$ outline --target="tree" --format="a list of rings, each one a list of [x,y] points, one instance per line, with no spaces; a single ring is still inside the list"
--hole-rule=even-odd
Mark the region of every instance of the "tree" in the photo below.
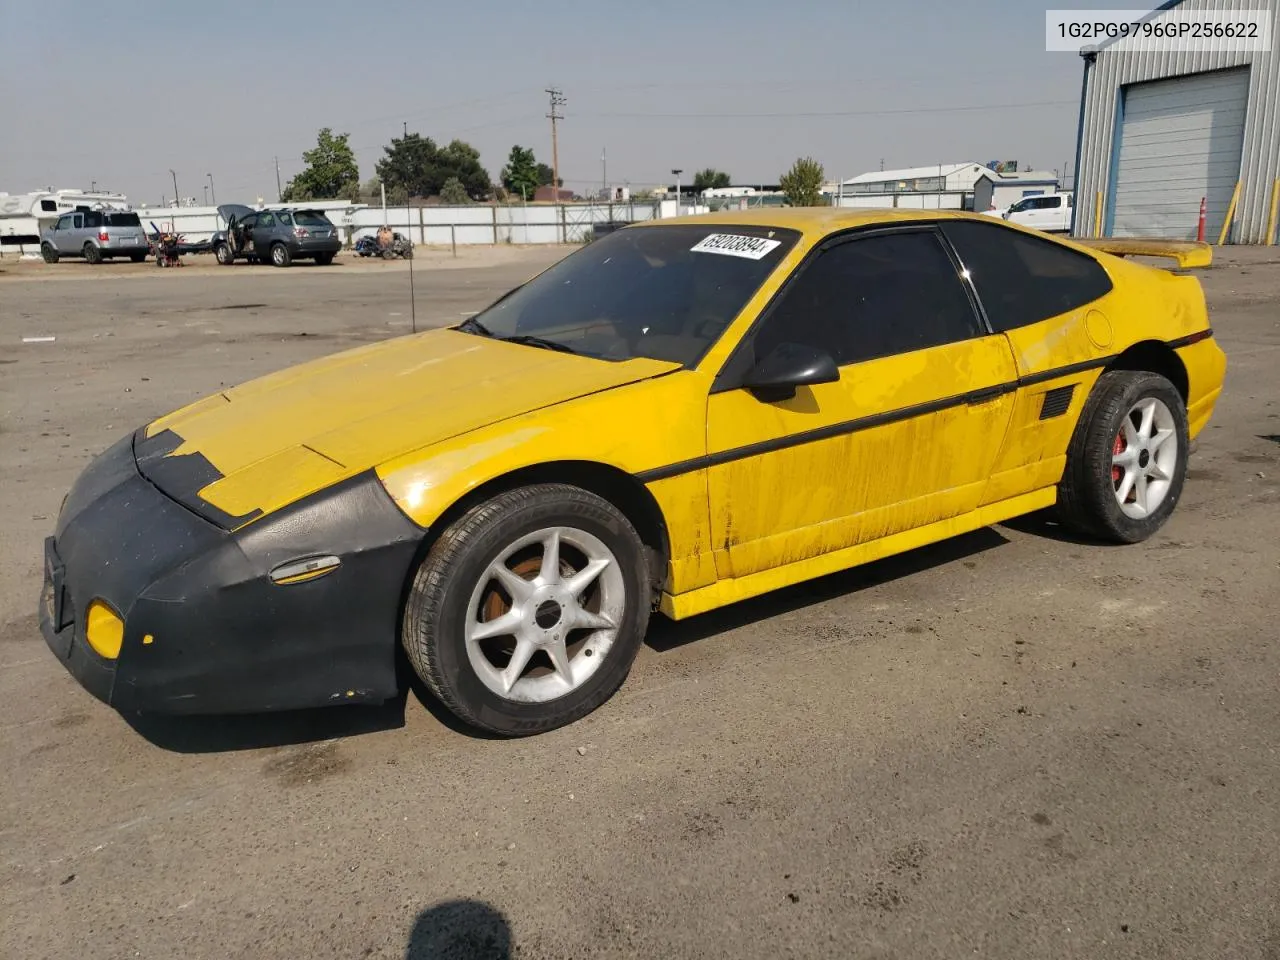
[[[457,178],[471,199],[485,199],[492,189],[489,176],[479,162],[479,152],[473,147],[460,140],[455,140],[442,149],[430,138],[413,133],[401,138],[393,138],[390,146],[384,148],[385,155],[376,165],[377,173],[390,192],[396,188],[403,188],[408,195],[424,197],[439,194],[447,179]]]
[[[537,170],[538,186],[544,186],[551,185],[553,180],[553,171],[551,167],[544,163],[537,163]],[[563,187],[564,183],[563,178],[560,178],[556,186]]]
[[[318,133],[316,147],[303,153],[304,169],[290,180],[282,195],[283,201],[300,201],[316,199],[350,198],[359,185],[358,167],[346,133],[334,135],[331,128],[321,128]]]
[[[708,189],[717,189],[730,187],[732,181],[728,173],[708,167],[696,173],[693,182],[693,190],[698,193]]]
[[[533,150],[515,144],[511,149],[506,167],[501,171],[500,178],[503,186],[514,197],[518,195],[530,199],[541,184],[539,174],[541,165],[536,162]]]
[[[466,204],[472,201],[460,179],[456,176],[450,178],[443,184],[439,195],[442,202],[446,204],[457,205]]]
[[[788,172],[782,175],[779,182],[789,204],[793,206],[818,206],[823,205],[821,189],[825,179],[825,171],[821,164],[809,157],[805,157],[797,160]]]

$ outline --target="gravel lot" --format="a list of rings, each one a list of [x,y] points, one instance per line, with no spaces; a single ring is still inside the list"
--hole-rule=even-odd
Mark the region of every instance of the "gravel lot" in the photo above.
[[[42,545],[63,494],[86,460],[128,429],[207,392],[307,358],[407,331],[410,318],[407,265],[343,261],[331,268],[0,264],[0,728],[0,956],[19,958],[621,957],[1044,958],[1280,958],[1280,653],[1275,642],[1280,576],[1280,251],[1238,249],[1203,274],[1218,338],[1231,359],[1226,393],[1199,447],[1180,509],[1157,538],[1123,549],[1074,540],[1041,520],[1018,521],[676,625],[658,619],[623,691],[584,723],[527,741],[488,741],[459,730],[416,690],[391,705],[253,718],[128,722],[81,690],[47,651],[35,623]],[[456,322],[564,252],[507,249],[414,261],[418,325]]]

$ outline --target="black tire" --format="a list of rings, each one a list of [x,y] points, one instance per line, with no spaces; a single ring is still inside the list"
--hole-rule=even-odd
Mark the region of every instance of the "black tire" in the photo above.
[[[320,253],[316,253],[314,258],[317,265],[326,266],[332,263],[335,255],[331,252],[324,252]]]
[[[288,248],[284,243],[273,243],[270,249],[270,253],[272,265],[281,268],[289,267],[292,262],[292,256]]]
[[[51,244],[45,243],[41,247],[41,253],[45,263],[52,264],[56,264],[59,259],[59,253],[53,248]]]
[[[1188,425],[1184,400],[1170,381],[1155,373],[1136,371],[1109,371],[1100,376],[1084,405],[1068,450],[1066,467],[1058,492],[1058,514],[1064,523],[1087,535],[1114,542],[1130,544],[1145,540],[1159,529],[1175,509],[1185,482],[1188,453]],[[1113,462],[1124,420],[1139,402],[1150,397],[1160,401],[1172,415],[1177,446],[1176,464],[1162,501],[1146,517],[1136,518],[1125,513],[1119,504]]]
[[[631,523],[609,502],[580,488],[559,484],[544,484],[511,490],[469,510],[441,534],[414,575],[404,613],[401,639],[411,664],[434,696],[465,723],[504,736],[523,736],[549,731],[580,719],[603,704],[625,680],[647,630],[651,600],[644,549]],[[625,590],[624,610],[616,636],[601,666],[570,693],[544,702],[516,702],[500,696],[486,686],[470,663],[463,638],[472,594],[493,559],[518,538],[552,526],[574,527],[600,539],[616,558]]]
[[[381,252],[382,259],[387,260],[392,260],[395,255],[393,250],[388,247]]]
[[[229,266],[234,264],[235,258],[233,253],[229,245],[225,243],[220,243],[215,246],[214,251],[216,260],[220,265]]]
[[[130,254],[130,260],[134,263],[141,263],[147,258],[147,254],[142,252]]]
[[[102,255],[100,250],[91,243],[86,243],[83,249],[83,256],[86,261],[91,264],[98,264],[102,262]]]

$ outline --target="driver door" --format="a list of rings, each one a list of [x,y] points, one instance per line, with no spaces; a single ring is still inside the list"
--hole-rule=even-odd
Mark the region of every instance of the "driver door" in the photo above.
[[[980,325],[968,288],[936,228],[925,226],[836,237],[801,266],[725,366],[708,401],[708,479],[717,575],[738,578],[941,521],[976,510],[1011,417],[1016,366],[1005,336],[988,334]],[[799,344],[829,353],[838,367],[839,381],[798,387],[791,398],[763,399],[739,385],[753,366],[784,344]]]

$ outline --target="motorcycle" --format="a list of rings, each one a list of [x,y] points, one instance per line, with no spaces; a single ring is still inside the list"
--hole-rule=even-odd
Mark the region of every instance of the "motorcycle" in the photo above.
[[[384,259],[411,259],[413,255],[411,242],[401,234],[394,232],[391,243],[385,248],[381,247],[376,236],[368,235],[358,238],[354,245],[354,252],[360,257],[380,257]]]

